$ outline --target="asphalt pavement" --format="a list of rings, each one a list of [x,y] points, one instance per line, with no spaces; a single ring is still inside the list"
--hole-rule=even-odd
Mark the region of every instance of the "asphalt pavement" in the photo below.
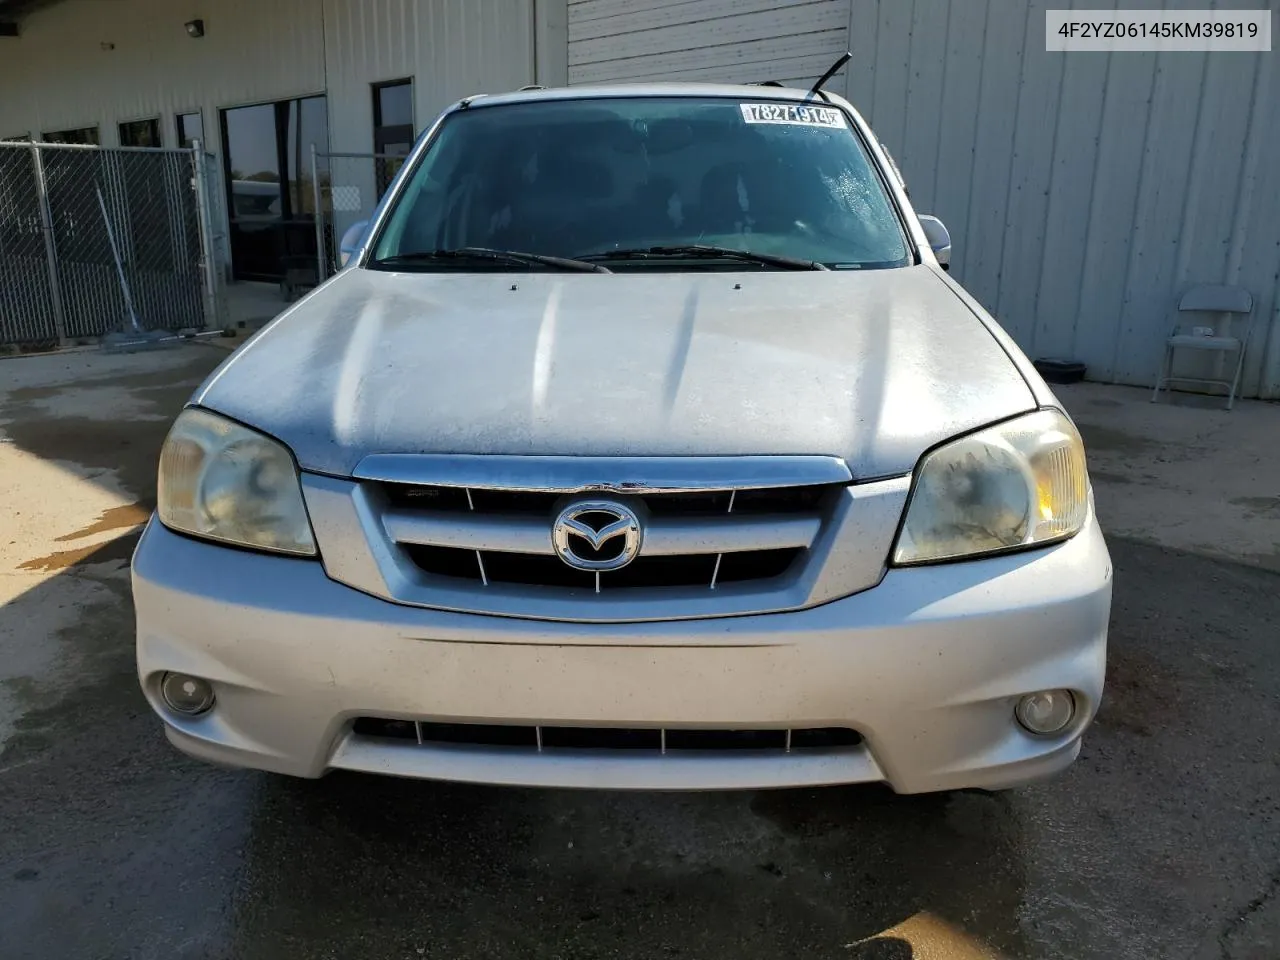
[[[188,393],[223,356],[207,346],[129,357],[92,354],[0,361],[0,540],[0,958],[580,958],[849,958],[855,960],[1006,958],[1277,960],[1280,945],[1280,576],[1267,570],[1114,535],[1115,591],[1106,699],[1078,762],[1059,779],[1014,791],[902,797],[874,787],[722,794],[629,794],[487,788],[340,775],[309,782],[206,766],[169,748],[136,686],[127,568],[138,520],[153,506],[155,457],[166,427]]]

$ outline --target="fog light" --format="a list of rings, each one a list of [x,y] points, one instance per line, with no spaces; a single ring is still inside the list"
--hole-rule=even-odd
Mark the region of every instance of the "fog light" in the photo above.
[[[1022,696],[1015,708],[1015,716],[1019,723],[1030,732],[1039,735],[1050,735],[1058,733],[1068,726],[1075,714],[1075,703],[1073,695],[1068,690],[1048,690]]]
[[[178,673],[166,673],[161,680],[160,692],[167,706],[175,712],[189,716],[194,716],[207,712],[214,704],[214,693],[210,684],[203,679]]]

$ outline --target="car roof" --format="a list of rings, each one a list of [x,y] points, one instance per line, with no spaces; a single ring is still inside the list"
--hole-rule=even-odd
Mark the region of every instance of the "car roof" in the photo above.
[[[545,88],[538,87],[498,94],[481,94],[466,98],[460,102],[468,107],[493,106],[515,103],[577,99],[667,97],[721,97],[753,101],[768,100],[825,103],[821,95],[817,95],[806,89],[757,84],[668,83],[584,85],[580,86]],[[848,103],[838,96],[828,93],[831,104],[848,107]]]

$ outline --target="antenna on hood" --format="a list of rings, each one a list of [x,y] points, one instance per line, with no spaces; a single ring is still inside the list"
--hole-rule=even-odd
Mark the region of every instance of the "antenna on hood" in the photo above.
[[[815,83],[810,90],[810,95],[820,96],[824,101],[829,99],[823,91],[823,87],[852,57],[851,52],[845,51],[832,65]]]

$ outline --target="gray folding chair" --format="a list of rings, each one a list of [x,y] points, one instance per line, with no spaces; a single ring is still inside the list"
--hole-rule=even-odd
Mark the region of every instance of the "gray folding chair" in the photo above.
[[[1180,320],[1166,341],[1164,355],[1151,402],[1157,402],[1162,387],[1168,392],[1170,383],[1183,382],[1222,386],[1228,388],[1227,409],[1232,409],[1238,388],[1252,325],[1253,298],[1247,290],[1233,285],[1195,285],[1184,293],[1177,307],[1181,313],[1200,313],[1217,315],[1218,319],[1209,327],[1188,331],[1186,321]],[[1227,356],[1235,353],[1235,370],[1231,380],[1171,375],[1175,352],[1180,350],[1205,351]],[[1243,335],[1231,335],[1231,321],[1234,314],[1245,314]]]

